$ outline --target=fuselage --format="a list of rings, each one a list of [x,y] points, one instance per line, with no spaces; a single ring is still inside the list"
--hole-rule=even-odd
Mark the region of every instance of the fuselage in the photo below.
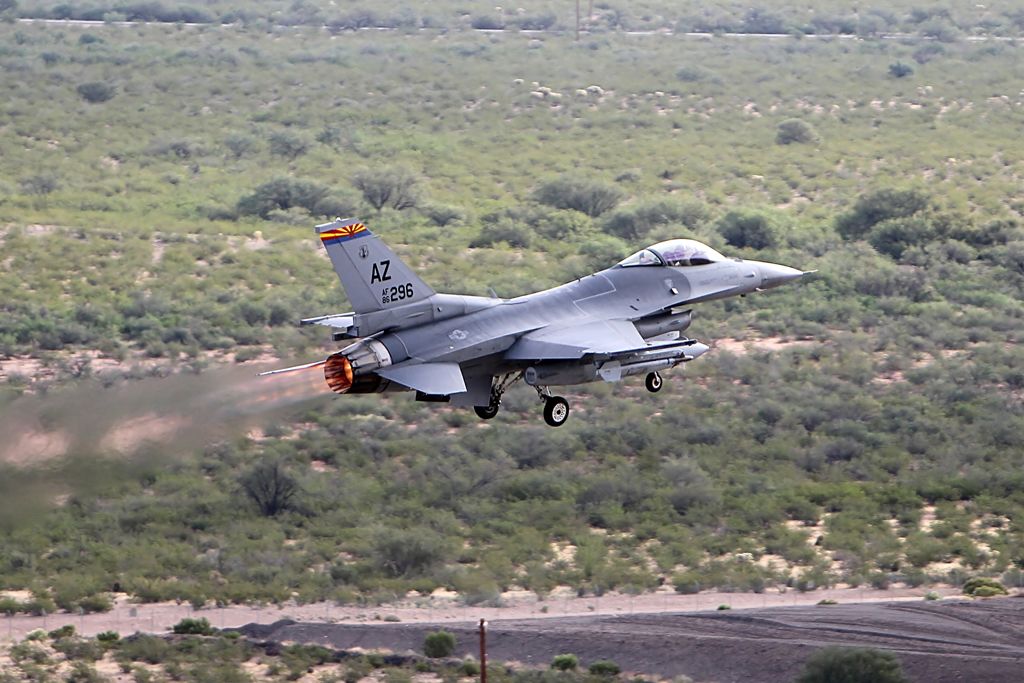
[[[554,325],[568,327],[595,319],[636,321],[684,305],[747,293],[762,287],[764,281],[757,261],[725,260],[708,264],[678,267],[664,265],[647,267],[626,267],[619,265],[554,288],[508,300],[492,299],[490,304],[467,314],[400,330],[382,335],[379,339],[387,348],[394,364],[409,359],[424,361],[459,362],[500,353],[507,349],[524,333]]]

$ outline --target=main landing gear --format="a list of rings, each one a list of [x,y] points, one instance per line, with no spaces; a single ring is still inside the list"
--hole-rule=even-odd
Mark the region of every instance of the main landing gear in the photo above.
[[[650,372],[645,379],[645,385],[648,391],[652,393],[658,393],[662,388],[664,383],[662,378],[658,372]]]
[[[496,379],[492,385],[489,404],[486,406],[475,406],[474,410],[479,417],[484,420],[489,420],[495,417],[499,411],[502,397],[505,391],[513,384],[523,376],[523,372],[514,372],[503,375],[500,379]]]
[[[570,411],[568,401],[564,398],[560,396],[552,396],[548,387],[535,387],[539,398],[545,403],[543,413],[545,422],[550,426],[555,427],[561,426],[567,421]]]

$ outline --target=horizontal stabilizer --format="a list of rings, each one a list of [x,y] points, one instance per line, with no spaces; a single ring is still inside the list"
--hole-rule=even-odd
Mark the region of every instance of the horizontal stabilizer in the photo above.
[[[355,319],[353,313],[345,313],[341,314],[336,314],[326,315],[303,319],[300,322],[301,325],[309,325],[314,324],[336,328],[340,328],[347,329],[353,325]]]
[[[394,382],[429,395],[448,395],[466,392],[466,385],[460,366],[456,363],[437,362],[433,363],[417,363],[405,363],[384,368],[376,371],[378,375]]]

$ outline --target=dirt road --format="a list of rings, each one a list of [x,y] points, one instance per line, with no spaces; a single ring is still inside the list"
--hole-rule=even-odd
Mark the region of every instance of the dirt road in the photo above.
[[[895,651],[911,681],[923,683],[1004,683],[1021,680],[1024,661],[1024,599],[1007,598],[982,601],[909,602],[760,608],[712,612],[555,617],[493,621],[489,625],[489,653],[494,659],[545,665],[558,653],[572,652],[585,664],[603,658],[613,659],[626,671],[666,676],[687,675],[698,681],[776,683],[793,681],[809,654],[826,645],[867,646]],[[420,651],[425,633],[440,627],[457,634],[459,656],[476,653],[476,623],[357,624],[283,623],[244,628],[251,636],[267,640],[318,643],[340,649],[360,648]]]

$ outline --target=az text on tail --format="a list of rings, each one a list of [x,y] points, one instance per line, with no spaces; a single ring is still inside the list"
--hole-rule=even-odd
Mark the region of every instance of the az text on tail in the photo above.
[[[434,290],[424,283],[379,237],[375,235],[362,223],[354,219],[339,219],[333,222],[317,226],[316,230],[356,314],[378,311],[428,298],[435,294]]]

